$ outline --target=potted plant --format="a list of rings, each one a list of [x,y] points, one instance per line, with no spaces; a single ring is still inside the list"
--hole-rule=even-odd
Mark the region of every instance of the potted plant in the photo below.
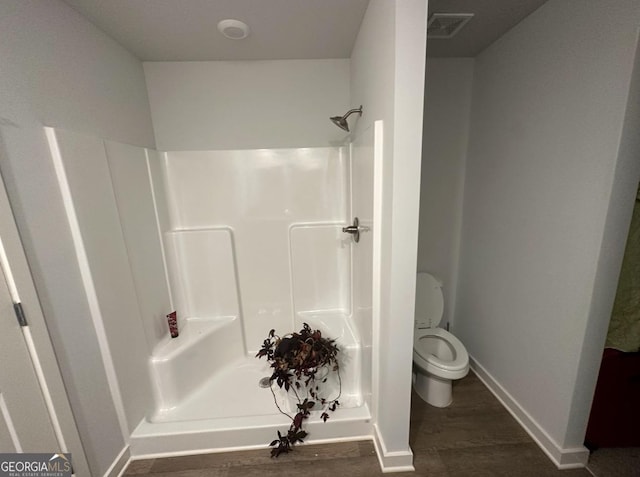
[[[308,418],[314,407],[319,406],[322,410],[321,418],[325,423],[329,416],[328,411],[334,412],[338,405],[341,392],[341,379],[337,357],[339,350],[334,340],[323,337],[321,331],[312,329],[306,322],[300,332],[295,332],[279,337],[272,328],[256,356],[260,358],[265,357],[273,370],[270,380],[270,388],[278,411],[292,420],[286,435],[277,431],[278,438],[270,443],[272,457],[277,457],[281,454],[290,452],[295,444],[302,441],[309,434],[302,429],[303,421]],[[295,396],[297,403],[297,413],[293,417],[281,409],[277,402],[273,388],[274,384]],[[331,373],[336,373],[338,385],[337,395],[330,400],[322,394],[322,387]]]

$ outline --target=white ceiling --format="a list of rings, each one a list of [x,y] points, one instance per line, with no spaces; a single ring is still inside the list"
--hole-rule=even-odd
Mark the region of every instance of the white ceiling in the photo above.
[[[143,61],[184,61],[349,58],[369,0],[63,0]],[[543,4],[547,0],[429,0],[429,13],[476,13],[475,17],[451,40],[429,39],[427,55],[436,57],[475,56],[525,17]],[[244,40],[236,41],[224,38],[217,30],[217,22],[227,18],[238,19],[248,24],[252,34]]]
[[[346,58],[351,57],[351,51],[369,0],[63,0],[143,61],[177,61]],[[250,37],[240,41],[228,40],[217,31],[217,23],[226,18],[238,19],[248,24],[251,29]]]
[[[451,39],[429,39],[427,43],[427,56],[432,57],[474,57],[501,36],[548,0],[429,0],[429,16],[433,13],[475,13],[474,17]]]

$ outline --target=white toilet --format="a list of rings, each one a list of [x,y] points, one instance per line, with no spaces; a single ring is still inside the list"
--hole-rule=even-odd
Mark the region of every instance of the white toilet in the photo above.
[[[464,345],[452,334],[444,329],[438,327],[443,316],[444,304],[441,283],[429,273],[417,273],[413,359],[415,376],[414,389],[423,400],[436,407],[446,407],[452,403],[452,380],[462,378],[467,375],[469,368],[469,357]]]

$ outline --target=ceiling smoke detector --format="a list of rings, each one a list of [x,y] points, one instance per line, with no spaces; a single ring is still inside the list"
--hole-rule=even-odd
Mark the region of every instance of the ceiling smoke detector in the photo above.
[[[474,15],[473,13],[433,13],[429,19],[427,27],[427,37],[434,39],[450,39],[458,33]]]
[[[250,34],[250,30],[247,24],[238,20],[232,19],[225,19],[218,23],[217,27],[221,34],[227,38],[233,40],[241,40],[245,38]]]

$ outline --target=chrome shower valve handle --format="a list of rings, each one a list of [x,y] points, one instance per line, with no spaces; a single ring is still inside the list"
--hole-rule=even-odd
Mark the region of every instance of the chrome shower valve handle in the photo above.
[[[360,233],[363,232],[369,231],[369,227],[359,225],[359,221],[358,217],[355,217],[352,225],[347,226],[342,228],[343,233],[351,234],[354,240],[354,242],[358,243],[360,238]]]

